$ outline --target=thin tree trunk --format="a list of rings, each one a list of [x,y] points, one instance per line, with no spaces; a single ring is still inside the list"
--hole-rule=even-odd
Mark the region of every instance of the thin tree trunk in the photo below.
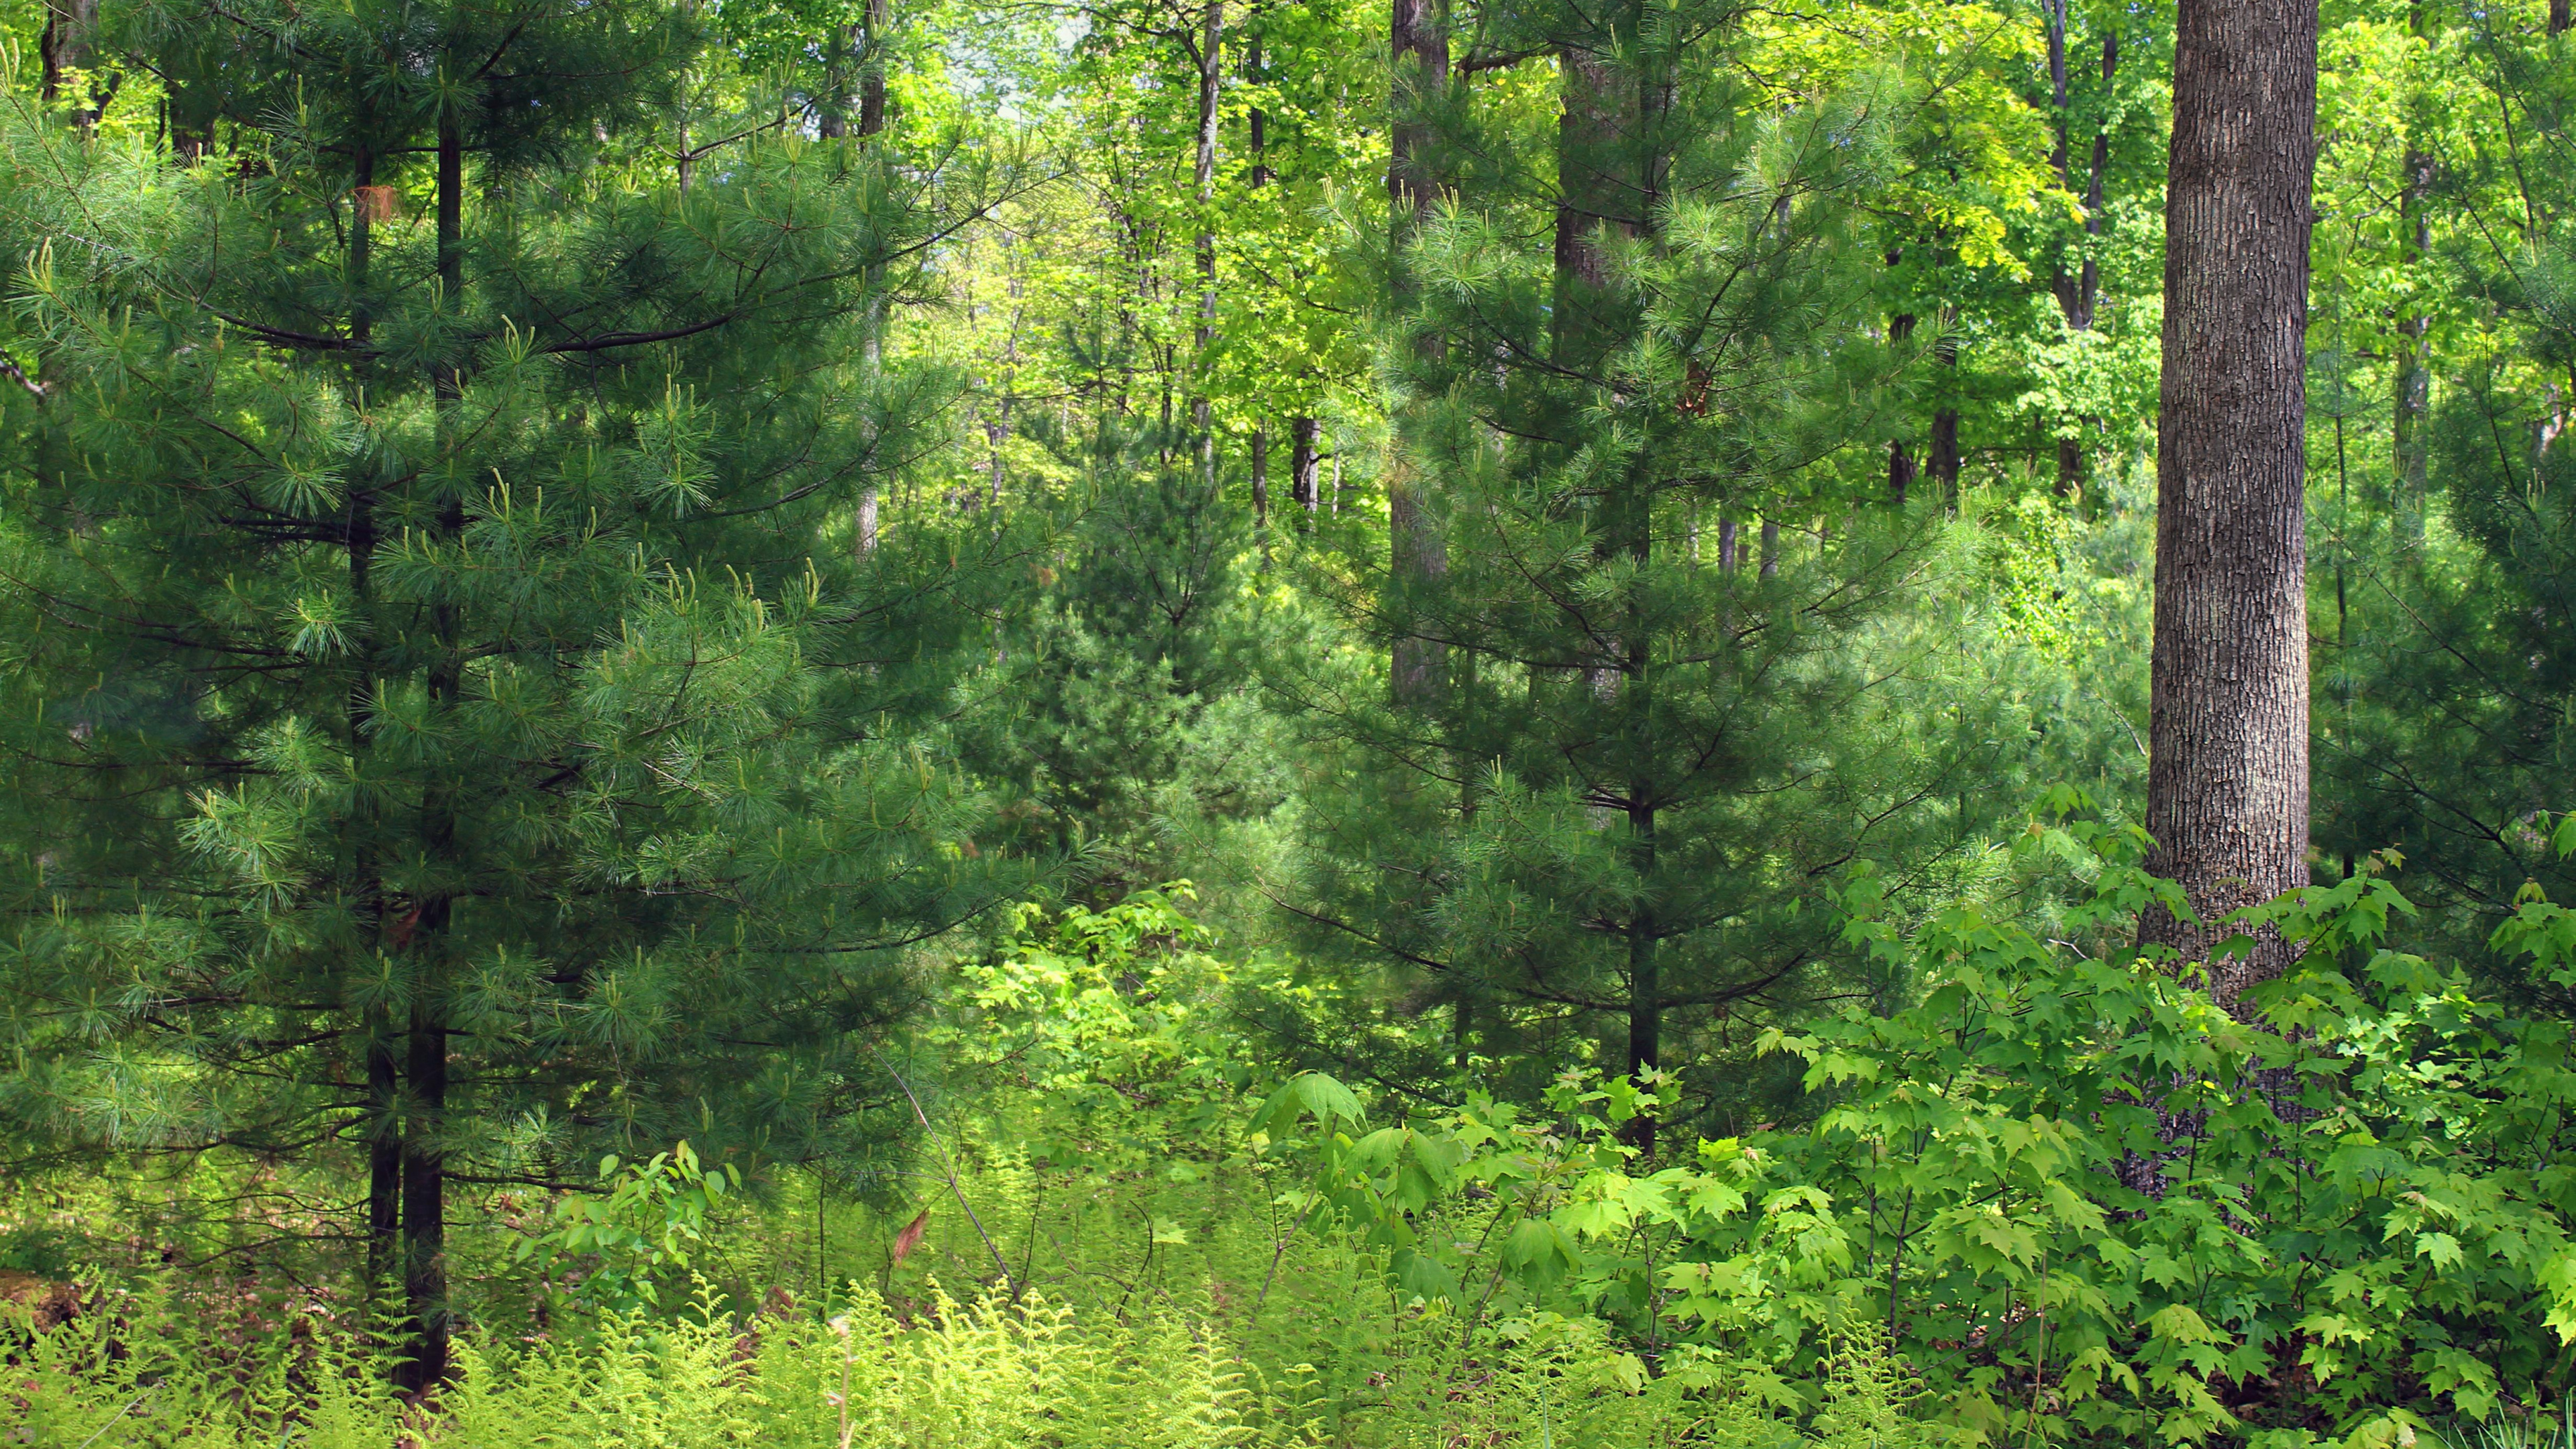
[[[1721,516],[1718,527],[1719,568],[1722,573],[1733,574],[1739,566],[1739,526],[1732,517]]]
[[[1393,231],[1395,299],[1399,312],[1413,299],[1405,255],[1413,237],[1435,211],[1442,189],[1430,167],[1431,124],[1425,113],[1449,89],[1450,67],[1445,11],[1438,0],[1394,0],[1389,14],[1392,64],[1389,188],[1395,211]],[[1425,485],[1414,459],[1420,437],[1419,402],[1409,402],[1396,420],[1397,442],[1386,482],[1389,512],[1391,590],[1400,598],[1415,598],[1447,573],[1446,547],[1420,493]],[[1391,690],[1398,703],[1419,707],[1438,701],[1446,678],[1446,652],[1443,643],[1408,632],[1395,639],[1391,651]],[[1435,363],[1443,351],[1439,337],[1427,328],[1416,332],[1412,347],[1420,360]],[[1339,508],[1340,460],[1335,457],[1335,508]]]
[[[2393,459],[2396,477],[2395,513],[2407,538],[2420,539],[2429,478],[2429,445],[2424,431],[2431,383],[2428,301],[2432,280],[2425,272],[2430,253],[2430,197],[2437,165],[2424,144],[2432,127],[2419,86],[2410,97],[2406,118],[2408,141],[2403,155],[2400,200],[2400,247],[2405,276],[2411,287],[2402,292],[2393,383]],[[2411,36],[2420,42],[2427,38],[2423,0],[2409,5]]]
[[[2158,910],[2141,923],[2141,938],[2199,959],[2222,934],[2216,918],[2306,882],[2309,811],[2304,508],[2304,340],[2315,141],[2318,0],[2180,0],[2169,171],[2158,466],[2159,498],[2147,816],[2153,870],[2178,881],[2207,925],[2195,930]],[[2243,960],[2212,963],[2214,995],[2232,1008],[2249,986],[2284,969],[2288,948],[2273,939]]]
[[[2551,0],[2547,25],[2549,35],[2554,36],[2565,32],[2576,24],[2576,4],[2571,4],[2571,0]]]
[[[380,539],[373,490],[352,485],[346,503],[346,566],[358,626],[348,700],[348,743],[352,778],[360,783],[351,808],[352,865],[366,951],[383,950],[384,900],[368,771],[377,665],[373,627],[372,554]],[[402,1150],[395,1024],[390,1011],[373,1007],[364,1014],[364,1054],[367,1100],[365,1127],[369,1167],[366,1269],[369,1295],[393,1282],[400,1260]],[[374,183],[374,154],[362,147],[354,160],[348,269],[353,303],[349,324],[352,338],[363,347],[373,335],[369,296],[373,226],[384,203]]]
[[[1209,387],[1218,301],[1214,211],[1215,175],[1219,138],[1222,32],[1225,0],[1205,0],[1199,47],[1197,140],[1194,166],[1195,196],[1200,210],[1194,248],[1200,289],[1192,373],[1193,393],[1189,405],[1200,487],[1211,496],[1216,488],[1215,441]]]
[[[860,34],[860,101],[857,133],[862,142],[881,133],[886,125],[885,77],[880,48],[890,26],[890,0],[866,0]],[[886,313],[882,295],[883,269],[871,265],[863,275],[867,293],[866,312],[862,321],[861,364],[863,377],[872,395],[882,370],[882,344]],[[856,553],[864,560],[878,549],[880,534],[880,489],[873,469],[863,482],[855,529]]]
[[[1270,558],[1268,477],[1269,443],[1266,417],[1256,417],[1249,441],[1249,467],[1258,554],[1265,566]],[[1247,109],[1248,147],[1253,160],[1248,183],[1256,190],[1266,185],[1272,176],[1266,162],[1266,112],[1257,102]],[[1243,77],[1248,86],[1258,86],[1261,79],[1261,41],[1257,31],[1247,35]]]
[[[1934,358],[1943,375],[1944,401],[1934,412],[1928,445],[1927,470],[1943,508],[1956,508],[1962,462],[1959,433],[1961,419],[1954,400],[1959,350],[1953,330],[1958,312],[1955,306],[1943,307],[1943,332],[1934,345]]]
[[[2068,0],[2047,0],[2047,34],[2055,120],[2055,142],[2052,160],[2063,190],[2075,190],[2069,157],[2073,119],[2066,55]],[[2052,275],[2052,288],[2070,331],[2087,331],[2093,327],[2099,283],[2099,265],[2095,246],[2088,244],[2075,274],[2061,267]],[[2090,244],[2101,236],[2103,196],[2109,159],[2108,126],[2096,126],[2091,144],[2090,167],[2084,190],[2084,232]],[[2085,466],[2082,436],[2096,421],[2089,415],[2076,418],[2076,432],[2057,439],[2057,494],[2071,499],[2080,493]],[[2104,32],[2101,71],[2106,96],[2117,71],[2117,32]]]
[[[1760,546],[1759,576],[1766,579],[1773,578],[1778,575],[1780,558],[1779,531],[1777,521],[1766,517],[1762,522],[1759,530]]]
[[[1269,533],[1268,436],[1265,428],[1257,423],[1248,440],[1250,484],[1257,546],[1264,563],[1269,559]]]
[[[404,1071],[409,1090],[401,1154],[405,1297],[413,1329],[407,1357],[396,1382],[415,1393],[448,1377],[451,1324],[444,1254],[445,1119],[448,1045],[438,978],[452,913],[450,899],[433,893],[416,902],[412,944],[423,962],[416,972]],[[453,104],[441,108],[437,139],[437,269],[447,307],[462,307],[462,135]],[[427,683],[431,709],[442,716],[453,713],[462,679],[461,617],[454,602],[441,602],[431,609],[434,650]],[[424,855],[442,865],[452,864],[457,848],[456,781],[434,779],[423,792],[420,832]],[[462,364],[442,360],[434,369],[433,389],[442,450],[461,447]],[[440,500],[434,528],[445,539],[461,537],[465,517],[461,495]]]
[[[1887,482],[1890,501],[1900,509],[1907,503],[1911,486],[1918,470],[1906,440],[1900,437],[1890,440],[1888,448]],[[1892,346],[1902,348],[1910,339],[1918,320],[1915,314],[1909,312],[1892,315],[1889,328],[1889,339]],[[1891,248],[1885,255],[1886,266],[1892,269],[1902,264],[1903,254],[1901,248]]]

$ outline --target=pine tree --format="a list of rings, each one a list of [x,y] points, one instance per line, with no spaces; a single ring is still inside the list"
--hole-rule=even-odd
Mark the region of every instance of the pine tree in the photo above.
[[[1283,681],[1342,729],[1330,760],[1353,784],[1315,792],[1318,873],[1297,905],[1329,940],[1411,981],[1403,1007],[1450,1006],[1459,1065],[1475,1039],[1544,1073],[1573,1051],[1633,1070],[1680,1066],[1729,1039],[1730,1021],[1799,1002],[1826,943],[1810,900],[1837,868],[1865,854],[1920,860],[1923,798],[1953,799],[1983,742],[1960,752],[1904,723],[1939,690],[1938,668],[1887,621],[1888,606],[1939,573],[1941,531],[1922,514],[1887,511],[1873,467],[1894,354],[1867,336],[1876,268],[1853,203],[1886,155],[1893,86],[1773,109],[1735,81],[1740,14],[1732,5],[1634,3],[1599,14],[1551,7],[1482,45],[1557,56],[1563,109],[1550,189],[1524,190],[1533,166],[1502,127],[1468,135],[1472,106],[1448,109],[1446,150],[1485,162],[1410,243],[1413,305],[1389,321],[1385,356],[1419,415],[1399,437],[1398,474],[1439,481],[1418,497],[1447,567],[1425,578],[1344,580],[1342,597],[1401,661],[1411,640],[1436,645],[1442,690],[1402,690],[1391,709],[1339,674]],[[1719,519],[1765,519],[1760,569],[1714,543]]]
[[[8,221],[43,242],[18,342],[38,363],[13,411],[4,631],[22,652],[8,734],[19,817],[8,834],[10,1113],[56,1149],[237,1150],[366,1183],[363,1207],[322,1200],[410,1304],[410,1384],[444,1375],[449,1327],[444,1237],[454,1185],[583,1180],[590,1154],[692,1139],[706,1152],[806,1156],[872,1126],[850,1110],[910,992],[886,951],[980,910],[997,888],[971,848],[980,808],[914,721],[972,624],[972,564],[929,518],[861,567],[847,544],[858,499],[913,453],[952,380],[873,365],[874,317],[986,178],[897,165],[884,142],[802,142],[798,115],[707,84],[723,63],[686,9],[651,3],[177,4],[131,17],[127,47],[156,58],[186,132],[224,147],[157,152],[25,125],[7,132]]]

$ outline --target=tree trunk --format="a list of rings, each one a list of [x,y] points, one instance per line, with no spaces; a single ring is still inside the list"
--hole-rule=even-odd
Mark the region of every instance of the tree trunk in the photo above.
[[[2430,252],[2430,197],[2437,166],[2424,144],[2433,127],[2417,85],[2407,107],[2408,142],[2403,156],[2400,195],[2400,248],[2406,286],[2401,295],[2392,401],[2393,457],[2396,480],[2395,513],[2406,538],[2420,541],[2428,490],[2429,448],[2425,428],[2431,380],[2428,302],[2435,280],[2426,273]],[[2410,4],[2410,35],[2420,43],[2427,38],[2423,0]]]
[[[1450,66],[1445,14],[1438,0],[1394,0],[1389,14],[1392,64],[1389,188],[1394,207],[1394,300],[1399,311],[1410,301],[1412,287],[1403,256],[1413,237],[1435,209],[1442,190],[1428,165],[1431,125],[1424,111],[1449,88]],[[1410,402],[1396,421],[1398,441],[1386,483],[1389,512],[1391,590],[1400,597],[1415,594],[1447,573],[1446,544],[1423,505],[1410,442],[1419,425]],[[1397,703],[1420,707],[1438,701],[1445,681],[1446,650],[1442,642],[1408,633],[1392,641],[1390,687]],[[1418,357],[1434,361],[1441,353],[1441,340],[1427,328],[1417,333],[1412,344]],[[1335,512],[1339,511],[1340,460],[1335,458]]]
[[[97,0],[47,0],[46,23],[40,36],[41,100],[49,106],[61,101],[73,73],[87,70],[93,60],[91,48],[97,25]],[[97,122],[101,92],[93,80],[73,116],[75,123],[85,129]]]
[[[1720,572],[1730,574],[1734,573],[1739,565],[1739,526],[1733,517],[1721,516],[1718,527],[1718,547]]]
[[[1266,566],[1269,559],[1269,438],[1266,418],[1256,418],[1248,443],[1250,479],[1259,557]],[[1266,163],[1266,113],[1257,102],[1247,109],[1248,148],[1253,160],[1249,175],[1249,186],[1256,190],[1268,184],[1272,174]],[[1246,39],[1243,77],[1248,86],[1257,86],[1261,79],[1261,44],[1258,32],[1251,32]]]
[[[448,1042],[437,978],[453,909],[449,898],[430,894],[417,902],[413,946],[419,953],[404,1072],[409,1090],[401,1151],[405,1297],[413,1335],[396,1383],[415,1393],[448,1376],[451,1326],[444,1255],[445,1123]],[[437,267],[449,308],[462,306],[462,135],[455,106],[440,109],[436,149]],[[435,644],[426,685],[432,713],[452,717],[462,680],[461,616],[452,600],[431,607]],[[452,866],[457,849],[455,782],[438,781],[423,791],[420,836],[424,856],[442,866]],[[436,367],[433,390],[442,450],[459,447],[462,365],[443,361]],[[446,540],[461,538],[464,522],[463,498],[441,499],[434,528]]]
[[[1319,421],[1311,416],[1298,416],[1290,420],[1291,445],[1291,498],[1310,518],[1321,508],[1320,471],[1321,457],[1316,445],[1319,432]]]
[[[380,538],[373,491],[352,485],[346,503],[346,564],[358,625],[347,706],[351,776],[363,786],[354,794],[351,815],[353,889],[366,928],[361,937],[368,952],[384,949],[384,891],[375,837],[377,819],[366,787],[377,676],[371,558]],[[369,1166],[366,1254],[367,1292],[372,1296],[393,1282],[400,1264],[400,1218],[402,1151],[395,1024],[389,1010],[372,1008],[363,1013],[366,1102],[364,1130]],[[348,270],[353,302],[349,323],[351,337],[363,346],[373,335],[369,296],[373,228],[383,204],[374,183],[374,153],[361,148],[354,160]]]
[[[1200,488],[1212,496],[1216,487],[1215,441],[1208,387],[1218,303],[1213,201],[1220,115],[1223,0],[1205,0],[1199,48],[1197,137],[1194,172],[1199,218],[1194,248],[1201,291],[1194,340],[1197,354],[1192,367],[1193,395],[1189,403]]]
[[[2565,32],[2576,24],[2576,5],[2572,5],[2570,0],[2551,0],[2547,25],[2549,35],[2554,36]]]
[[[2074,190],[2070,161],[2072,114],[2066,58],[2068,0],[2048,0],[2048,46],[2055,119],[2055,143],[2052,159],[2062,190]],[[2052,276],[2052,288],[2070,331],[2087,331],[2093,327],[2099,283],[2099,264],[2095,246],[2088,244],[2077,272],[2070,274],[2061,266]],[[2084,188],[2084,231],[2089,244],[2100,237],[2103,196],[2109,159],[2107,126],[2097,126],[2092,137],[2089,174]],[[2095,419],[2085,416],[2075,419],[2077,432],[2058,438],[2056,493],[2069,499],[2080,494],[2085,466],[2081,433],[2091,427]],[[2117,32],[2105,31],[2100,69],[2106,96],[2117,72]]]
[[[1891,502],[1900,509],[1907,503],[1911,486],[1918,469],[1904,438],[1890,439],[1888,450],[1887,482]],[[1916,314],[1899,312],[1890,320],[1889,337],[1891,345],[1900,348],[1909,341],[1917,322]],[[1903,255],[1901,248],[1892,248],[1885,255],[1886,264],[1892,269],[1901,264]]]
[[[890,0],[866,0],[860,33],[860,103],[857,135],[864,141],[881,133],[886,123],[884,72],[879,48],[889,27]],[[880,374],[885,311],[881,294],[882,269],[870,266],[865,273],[868,294],[861,342],[862,370],[871,389]],[[862,560],[873,555],[879,545],[880,491],[873,471],[863,483],[855,529],[855,550]]]
[[[1777,577],[1779,568],[1779,529],[1776,520],[1766,517],[1761,523],[1759,533],[1760,545],[1759,576],[1766,579]]]
[[[2147,824],[2154,840],[2149,867],[2179,882],[2207,925],[2192,930],[2161,910],[2141,922],[2141,938],[2199,959],[2222,936],[2216,918],[2305,883],[2309,812],[2304,509],[2304,332],[2311,222],[2318,20],[2317,0],[2183,0],[2179,6],[2169,173],[2158,466],[2159,493]],[[2244,960],[2212,964],[2214,995],[2232,1008],[2246,988],[2285,967],[2288,951],[2275,939]]]
[[[1928,445],[1927,470],[1943,508],[1956,508],[1962,463],[1959,435],[1960,417],[1955,401],[1958,347],[1953,330],[1957,315],[1956,306],[1943,307],[1943,332],[1934,345],[1935,364],[1942,369],[1945,397],[1934,413]]]
[[[891,28],[889,0],[866,0],[861,28],[860,104],[857,133],[862,138],[874,136],[885,130],[887,104],[883,50]]]
[[[1254,513],[1256,543],[1261,557],[1266,564],[1269,557],[1269,532],[1268,435],[1264,426],[1256,424],[1248,439],[1251,501]]]

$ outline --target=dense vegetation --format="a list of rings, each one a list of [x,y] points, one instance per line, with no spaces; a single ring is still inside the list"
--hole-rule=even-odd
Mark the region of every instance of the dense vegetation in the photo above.
[[[0,257],[0,1432],[27,1446],[242,1442],[977,1445],[2563,1444],[2576,1437],[2576,1101],[2576,579],[2576,41],[2566,0],[1606,0],[333,0],[45,0],[1,8]]]

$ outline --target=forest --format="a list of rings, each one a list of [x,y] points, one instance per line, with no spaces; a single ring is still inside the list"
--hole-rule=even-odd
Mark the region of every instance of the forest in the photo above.
[[[2576,1449],[2576,217],[2576,18],[2547,0],[0,0],[0,1441],[25,1448],[1672,1449]]]

